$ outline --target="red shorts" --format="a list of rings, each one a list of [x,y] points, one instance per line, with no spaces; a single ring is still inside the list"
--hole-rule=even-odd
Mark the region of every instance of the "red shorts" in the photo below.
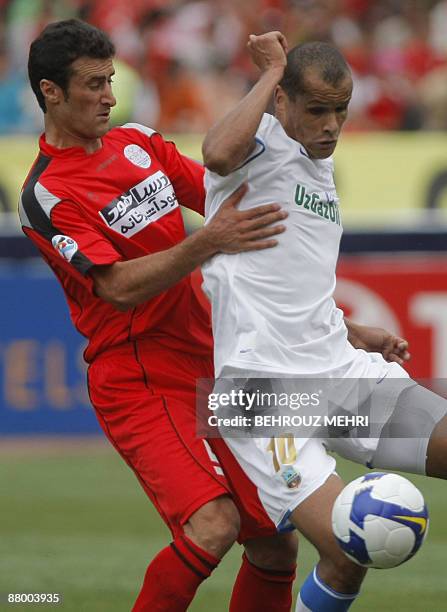
[[[182,527],[194,512],[206,503],[220,496],[232,493],[221,466],[207,443],[196,435],[196,382],[198,378],[213,378],[213,365],[210,359],[165,349],[152,341],[139,340],[132,343],[111,349],[99,355],[90,366],[88,372],[89,394],[100,424],[108,438],[135,473],[142,486],[175,537],[182,531]],[[240,540],[275,533],[275,527],[265,513],[259,501],[256,489],[230,454],[225,453],[225,463],[231,472],[231,480],[237,479],[238,489],[247,493],[246,501],[232,496],[241,514],[242,524]]]

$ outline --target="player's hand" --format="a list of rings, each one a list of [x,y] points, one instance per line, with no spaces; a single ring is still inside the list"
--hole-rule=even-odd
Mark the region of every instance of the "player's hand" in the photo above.
[[[385,359],[390,362],[396,362],[401,365],[402,365],[411,358],[411,356],[408,350],[409,344],[406,340],[389,333],[384,330],[379,330],[384,333],[384,338],[382,344],[382,354]]]
[[[243,211],[238,211],[237,206],[248,190],[248,186],[244,183],[228,198],[224,202],[217,213],[205,227],[204,230],[207,234],[208,240],[216,247],[217,251],[228,254],[256,250],[262,250],[276,246],[279,242],[272,237],[285,232],[285,226],[277,223],[287,217],[288,213],[282,210],[278,204],[268,204]]]
[[[281,32],[277,31],[259,35],[259,36],[251,34],[247,45],[253,61],[258,68],[263,72],[272,69],[278,70],[283,72],[287,62],[286,56],[288,51],[287,40]]]
[[[411,357],[408,348],[409,346],[408,341],[381,328],[372,327],[355,324],[345,318],[345,320],[348,330],[348,339],[355,348],[360,348],[369,352],[379,352],[389,362],[396,362],[401,365],[408,361]]]

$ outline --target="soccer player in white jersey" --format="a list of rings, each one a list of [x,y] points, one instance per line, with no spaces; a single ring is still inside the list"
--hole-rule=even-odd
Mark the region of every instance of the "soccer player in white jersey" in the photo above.
[[[374,381],[368,392],[380,407],[382,423],[375,438],[364,439],[353,436],[323,440],[313,437],[293,440],[293,448],[281,453],[268,439],[246,436],[214,441],[213,445],[236,488],[245,481],[239,475],[232,477],[230,455],[254,486],[266,517],[279,530],[294,525],[316,546],[321,560],[303,584],[297,603],[296,611],[337,612],[347,610],[354,601],[366,570],[350,562],[339,549],[331,531],[330,518],[332,504],[344,485],[334,472],[335,460],[325,452],[327,448],[365,465],[447,478],[447,436],[446,401],[410,380],[401,365],[409,357],[406,342],[381,330],[363,328],[346,321],[334,302],[335,272],[342,230],[338,196],[334,185],[332,155],[347,115],[353,85],[350,70],[340,52],[326,43],[309,43],[293,48],[287,55],[287,43],[279,31],[249,38],[249,50],[262,75],[244,99],[209,131],[203,145],[207,189],[206,218],[211,220],[226,196],[246,181],[249,188],[240,205],[243,211],[266,201],[279,202],[289,215],[282,222],[286,227],[275,250],[216,256],[203,267],[204,287],[212,302],[216,377],[231,378],[337,377],[346,380],[366,379]],[[280,468],[287,453],[287,469],[297,475],[292,487],[288,487]],[[387,385],[379,384],[385,377],[402,380],[392,393]],[[265,113],[273,95],[274,116]],[[255,517],[259,524],[263,517],[258,513]]]

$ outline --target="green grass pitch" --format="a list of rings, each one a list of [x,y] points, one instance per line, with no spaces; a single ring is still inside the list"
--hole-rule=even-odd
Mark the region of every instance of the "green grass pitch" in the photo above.
[[[0,593],[15,592],[62,593],[63,604],[59,606],[0,604],[0,610],[28,611],[40,609],[68,612],[126,612],[130,610],[148,561],[170,541],[168,531],[140,490],[135,478],[114,451],[101,445],[97,450],[90,445],[80,452],[69,445],[65,451],[44,450],[0,453],[1,508],[0,513]],[[431,522],[427,541],[416,557],[402,567],[386,571],[371,571],[364,584],[362,595],[352,609],[371,612],[439,612],[447,610],[447,584],[443,578],[447,554],[447,524],[445,516],[446,483],[412,476],[413,482],[422,490],[429,507]],[[192,612],[223,612],[227,610],[231,588],[239,563],[241,549],[235,546],[210,579],[201,588],[191,608]],[[311,546],[301,539],[297,586],[302,582],[314,564],[316,556]],[[345,480],[350,480],[366,471],[341,460],[337,468]]]

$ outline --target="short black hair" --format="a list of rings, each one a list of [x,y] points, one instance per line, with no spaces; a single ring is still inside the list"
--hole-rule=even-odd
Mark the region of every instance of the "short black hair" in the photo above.
[[[290,99],[294,100],[297,95],[305,93],[306,89],[305,76],[306,70],[310,68],[316,68],[323,81],[331,85],[336,86],[350,73],[350,69],[345,59],[339,50],[330,44],[323,42],[307,42],[299,45],[290,50],[287,56],[287,63],[282,80],[279,83]]]
[[[45,79],[53,81],[64,91],[65,96],[67,96],[69,82],[72,74],[71,64],[81,57],[88,57],[96,59],[107,59],[113,57],[115,53],[114,45],[106,33],[91,25],[77,19],[69,19],[49,24],[31,44],[28,63],[28,73],[31,86],[36,96],[41,109],[46,112],[45,100],[40,88],[40,80]]]

